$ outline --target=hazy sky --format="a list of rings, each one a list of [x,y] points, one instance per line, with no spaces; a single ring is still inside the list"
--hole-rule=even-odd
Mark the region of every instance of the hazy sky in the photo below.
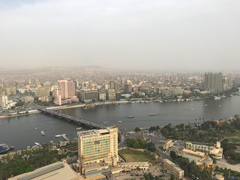
[[[222,70],[240,69],[240,0],[0,0],[0,67],[62,66],[64,65],[73,66],[85,66],[92,65],[108,67],[115,67],[131,69],[147,70],[151,69],[158,70]]]

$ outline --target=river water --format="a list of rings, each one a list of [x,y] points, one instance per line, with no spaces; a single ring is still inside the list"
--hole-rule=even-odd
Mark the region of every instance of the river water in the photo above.
[[[232,116],[235,114],[240,114],[240,96],[232,96],[234,97],[229,97],[219,100],[203,100],[188,102],[157,103],[152,102],[148,103],[121,104],[119,105],[104,105],[86,109],[81,108],[77,108],[58,110],[61,112],[73,116],[80,117],[84,119],[108,126],[113,125],[117,125],[122,130],[126,129],[131,130],[135,129],[135,127],[157,126],[156,125],[162,126],[171,123],[174,125],[181,123],[196,122],[201,122],[200,118],[205,120],[220,119],[224,119]],[[48,143],[51,141],[57,142],[63,139],[59,138],[55,138],[55,134],[66,134],[71,139],[76,138],[78,129],[76,129],[77,125],[66,121],[40,114],[33,114],[27,116],[17,117],[6,119],[0,119],[0,141],[6,142],[10,145],[15,146],[15,150],[24,149],[28,146],[33,146],[35,142],[41,143]],[[47,134],[43,137],[40,132],[42,130]],[[134,116],[134,118],[127,118],[127,116]],[[149,116],[149,114],[155,114],[155,116]]]

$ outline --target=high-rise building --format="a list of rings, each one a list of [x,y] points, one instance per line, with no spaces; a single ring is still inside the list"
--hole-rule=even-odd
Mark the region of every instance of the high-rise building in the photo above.
[[[124,93],[131,93],[132,91],[132,85],[129,83],[125,83],[124,86]]]
[[[55,89],[54,94],[54,103],[60,105],[64,103],[78,102],[79,101],[76,96],[75,93],[75,83],[72,81],[68,79],[69,80],[59,80],[58,83],[58,89]],[[62,101],[62,100],[66,100],[67,101]]]
[[[110,127],[105,128],[107,129],[94,130],[82,131],[77,133],[78,137],[78,155],[80,164],[79,165],[80,169],[80,173],[85,175],[89,173],[90,172],[107,169],[111,166],[116,166],[118,161],[118,129],[115,125]]]
[[[223,84],[223,78],[222,73],[206,73],[205,76],[205,90],[206,90],[213,94],[217,94],[222,92],[224,91]]]
[[[113,101],[111,100],[116,100],[116,93],[114,89],[108,89],[107,92],[107,99]]]
[[[60,94],[62,98],[63,99],[67,99],[67,98],[75,96],[75,83],[73,81],[69,80],[59,80],[58,82],[58,86],[60,90]]]
[[[227,78],[228,89],[229,88],[230,90],[233,86],[233,75],[231,74],[229,74]]]
[[[5,108],[7,107],[8,101],[8,97],[4,95],[1,95],[0,98],[0,107]]]

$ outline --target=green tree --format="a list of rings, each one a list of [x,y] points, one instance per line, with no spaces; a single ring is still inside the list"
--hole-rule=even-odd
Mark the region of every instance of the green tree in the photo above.
[[[135,132],[140,132],[141,131],[139,127],[136,127],[135,130]]]
[[[175,152],[176,151],[170,151],[170,157],[174,160],[176,160],[177,156]]]

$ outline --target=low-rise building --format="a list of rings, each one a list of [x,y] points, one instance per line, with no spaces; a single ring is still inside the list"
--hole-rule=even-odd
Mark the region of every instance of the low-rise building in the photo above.
[[[221,145],[220,141],[217,141],[215,146],[209,146],[205,144],[193,142],[186,142],[186,149],[188,149],[194,151],[198,151],[203,152],[207,154],[211,154],[215,157],[214,158],[218,159],[222,159],[223,151],[222,147],[221,149]]]
[[[97,101],[98,99],[98,91],[96,90],[92,90],[88,89],[84,90],[83,89],[78,92],[78,96],[80,100],[81,101],[86,103],[88,102]]]
[[[168,139],[163,146],[163,149],[167,150],[174,145],[173,141],[170,139]]]
[[[207,156],[204,152],[194,151],[187,149],[183,149],[179,155],[184,157],[188,159],[189,159],[190,162],[193,161],[197,164],[196,165],[200,167],[201,169],[206,168],[210,170],[210,169],[213,164],[213,162],[211,158]]]
[[[163,167],[165,168],[173,174],[176,179],[180,179],[184,177],[184,170],[183,170],[174,163],[171,161],[167,159],[163,159]]]
[[[26,179],[39,180],[43,179],[46,180],[77,180],[79,179],[77,173],[71,169],[71,167],[66,163],[61,162],[58,162],[51,164],[35,170],[31,172],[23,174],[10,178],[8,179],[11,180],[28,180]]]
[[[126,162],[122,163],[119,163],[117,166],[121,168],[125,171],[130,171],[138,169],[145,170],[143,171],[149,170],[149,169],[151,165],[150,163],[146,162]]]

